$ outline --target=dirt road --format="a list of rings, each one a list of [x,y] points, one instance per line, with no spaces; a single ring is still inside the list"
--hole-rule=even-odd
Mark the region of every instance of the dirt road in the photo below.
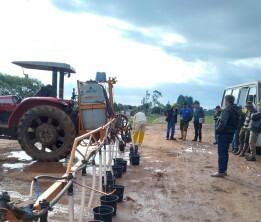
[[[209,176],[217,170],[217,147],[213,145],[213,126],[204,124],[203,129],[203,142],[192,142],[193,136],[193,127],[190,125],[187,141],[165,141],[165,124],[156,123],[147,127],[143,145],[138,149],[141,156],[140,165],[136,166],[128,165],[127,171],[122,178],[116,180],[116,184],[125,185],[124,201],[118,204],[117,216],[113,217],[113,222],[128,222],[132,221],[141,222],[150,221],[154,222],[199,221],[251,221],[256,222],[261,221],[261,156],[257,156],[257,162],[248,162],[243,158],[230,154],[228,174],[227,178],[213,178]],[[34,162],[20,150],[19,146],[15,141],[0,140],[0,191],[7,190],[13,197],[26,196],[29,192],[30,182],[34,176],[43,174],[62,175],[65,171],[66,163],[40,163]],[[67,221],[66,216],[68,212],[66,206],[67,199],[65,196],[50,215],[49,221]],[[76,186],[75,198],[76,206],[76,219],[77,215],[81,188]],[[99,194],[95,194],[94,207],[99,205]],[[128,159],[129,145],[123,155]],[[175,137],[177,138],[181,135],[177,129]],[[47,182],[43,187],[48,187]]]

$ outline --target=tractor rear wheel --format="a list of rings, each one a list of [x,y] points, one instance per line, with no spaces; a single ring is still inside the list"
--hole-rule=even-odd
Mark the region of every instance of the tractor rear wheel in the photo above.
[[[19,123],[17,133],[18,131],[18,140],[20,144],[22,149],[30,156],[34,159],[39,161],[46,162],[54,162],[64,158],[68,156],[71,151],[73,143],[75,136],[75,127],[72,120],[66,113],[59,109],[55,107],[51,106],[37,106],[27,111],[20,120]]]

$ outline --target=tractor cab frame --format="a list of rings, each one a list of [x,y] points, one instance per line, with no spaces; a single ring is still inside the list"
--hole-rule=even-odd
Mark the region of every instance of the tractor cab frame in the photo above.
[[[40,70],[48,71],[52,71],[52,92],[51,96],[53,97],[57,97],[57,92],[58,86],[59,88],[59,98],[63,100],[64,94],[64,78],[66,74],[69,78],[72,73],[76,73],[76,70],[68,64],[64,63],[49,62],[35,61],[13,61],[12,63],[22,67],[23,68],[33,69]],[[58,85],[58,72],[59,73],[59,87]]]

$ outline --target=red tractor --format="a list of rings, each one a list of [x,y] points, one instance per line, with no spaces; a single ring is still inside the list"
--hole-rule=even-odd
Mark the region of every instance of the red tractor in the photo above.
[[[68,156],[71,150],[76,135],[81,135],[87,131],[92,130],[89,126],[93,128],[99,126],[92,121],[98,120],[99,125],[103,123],[114,115],[112,107],[113,103],[111,94],[112,90],[112,84],[116,83],[115,78],[108,81],[109,85],[110,97],[108,98],[105,89],[96,81],[86,82],[82,83],[78,81],[78,92],[83,103],[79,105],[73,88],[72,98],[68,100],[63,99],[64,83],[64,77],[76,73],[75,69],[69,65],[64,63],[25,61],[15,61],[13,63],[24,68],[52,71],[52,85],[50,97],[33,97],[22,99],[18,96],[14,95],[10,95],[0,96],[0,138],[7,139],[17,139],[24,151],[35,160],[48,162],[53,161],[58,161]],[[57,81],[59,73],[59,98],[57,98]],[[96,97],[102,98],[96,102]],[[122,122],[126,125],[125,117]],[[99,117],[97,113],[105,116]],[[90,97],[92,102],[87,102]]]

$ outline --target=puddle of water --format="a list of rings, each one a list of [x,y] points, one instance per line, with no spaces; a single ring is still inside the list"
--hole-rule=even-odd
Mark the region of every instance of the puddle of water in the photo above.
[[[193,153],[192,152],[198,153],[202,153],[213,154],[213,152],[208,150],[209,149],[205,149],[208,147],[202,148],[197,148],[190,146],[192,147],[185,148],[181,148],[183,152]]]
[[[164,169],[165,170],[157,169],[153,172],[157,173],[161,173],[167,171]]]
[[[145,156],[145,157],[142,158],[144,159],[148,159],[153,158],[149,156]]]
[[[208,150],[209,149],[201,148],[201,149],[202,153],[203,153],[213,154],[214,153]]]
[[[153,170],[153,167],[145,167],[142,169],[147,170]]]
[[[55,204],[53,208],[53,210],[48,212],[48,217],[50,220],[51,221],[61,221],[60,219],[68,216],[69,212],[68,209],[68,205]],[[93,207],[92,206],[90,210],[89,208],[89,212],[85,207],[83,215],[79,215],[81,207],[77,204],[74,204],[74,218],[75,220],[81,217],[82,217],[83,220],[81,221],[88,221],[92,219],[93,218],[93,214],[92,211]],[[54,220],[57,219],[59,220]]]
[[[239,166],[241,173],[248,173],[249,172],[255,174],[259,177],[261,176],[260,172],[251,167],[247,165],[240,165],[240,168]]]
[[[68,206],[61,205],[59,204],[55,204],[53,208],[53,213],[55,214],[59,213],[57,214],[63,214],[68,213]]]
[[[185,149],[183,148],[181,149],[185,152],[193,152],[193,148],[191,147]]]
[[[134,183],[139,183],[141,181],[135,180],[129,180],[129,182]]]
[[[11,158],[16,158],[21,161],[25,160],[28,161],[29,159],[29,161],[33,159],[29,156],[23,151],[13,151],[9,153],[11,154],[6,157]]]
[[[243,173],[247,173],[250,169],[249,166],[243,166],[241,165],[240,167],[240,171]]]
[[[160,160],[152,160],[154,161],[150,161],[148,162],[155,163],[164,162]]]
[[[28,164],[24,163],[18,163],[12,164],[6,163],[1,166],[6,169],[4,169],[5,173],[8,169],[19,169],[24,170],[21,168],[24,168],[26,166],[31,165],[27,163]]]

